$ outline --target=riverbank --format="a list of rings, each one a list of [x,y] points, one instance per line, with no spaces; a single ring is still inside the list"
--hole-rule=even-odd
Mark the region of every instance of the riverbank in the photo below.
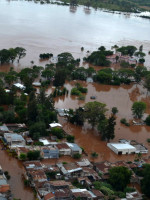
[[[83,5],[87,7],[87,8],[92,7],[96,9],[98,8],[103,9],[105,9],[111,11],[127,12],[132,13],[139,13],[143,11],[149,11],[150,9],[150,2],[145,2],[141,3],[140,1],[136,1],[136,3],[133,1],[132,0],[128,1],[123,1],[123,2],[119,0],[120,1],[114,0],[113,2],[109,0],[103,0],[99,2],[84,0],[80,0],[76,1],[68,0],[53,1],[47,0],[36,0],[35,3],[39,3],[43,5],[44,4],[54,4],[58,5],[67,6],[69,5],[74,6]]]

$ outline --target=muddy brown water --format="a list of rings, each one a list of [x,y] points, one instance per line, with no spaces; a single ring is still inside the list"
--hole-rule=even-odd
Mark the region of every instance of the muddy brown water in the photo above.
[[[134,45],[138,47],[143,44],[146,54],[150,49],[150,20],[136,17],[132,14],[126,15],[120,14],[114,14],[102,11],[98,9],[97,11],[91,8],[89,13],[87,13],[83,6],[77,7],[76,12],[72,12],[69,6],[60,6],[48,4],[42,5],[38,3],[36,4],[32,1],[14,1],[0,0],[0,49],[21,46],[28,50],[26,57],[21,60],[19,64],[14,63],[15,70],[18,71],[22,68],[27,67],[31,67],[31,60],[37,65],[44,65],[48,62],[39,62],[39,53],[53,53],[55,57],[59,53],[66,51],[71,52],[76,58],[80,57],[81,58],[87,55],[86,51],[90,51],[96,50],[99,46],[103,45],[110,49],[114,44],[121,45]],[[146,65],[148,66],[150,61],[150,57],[147,53],[146,60]],[[3,66],[3,70],[8,70],[10,66]],[[83,45],[84,51],[80,52]]]
[[[70,94],[67,96],[57,97],[55,100],[55,108],[67,108],[65,109],[73,108],[77,108],[92,100],[89,97],[93,95],[96,96],[96,101],[98,101],[106,104],[109,110],[107,113],[108,117],[110,115],[110,111],[112,107],[117,107],[119,111],[117,115],[117,123],[115,131],[115,139],[110,142],[116,142],[122,138],[130,140],[135,140],[143,144],[150,150],[150,147],[146,140],[150,137],[150,127],[146,126],[135,126],[131,125],[130,128],[120,124],[120,119],[125,118],[129,121],[133,120],[131,108],[134,101],[144,100],[149,103],[147,103],[147,109],[145,113],[150,114],[149,98],[146,94],[146,90],[141,85],[137,85],[137,86],[133,84],[129,85],[119,86],[101,85],[97,83],[87,83],[82,81],[78,81],[85,87],[85,85],[88,89],[88,92],[86,96],[84,101],[78,100],[78,96],[71,96]],[[114,162],[118,160],[134,160],[136,156],[127,155],[119,156],[112,152],[107,146],[106,142],[101,141],[100,135],[98,133],[96,129],[92,130],[90,126],[86,122],[83,127],[78,126],[68,123],[66,119],[59,117],[59,121],[63,126],[65,131],[75,136],[76,141],[79,145],[85,149],[86,153],[88,153],[88,158],[93,161],[90,155],[93,152],[97,152],[100,156],[94,161],[99,161],[108,160]],[[76,80],[71,82],[66,82],[65,87],[70,91],[72,87],[74,87]],[[147,155],[142,156],[147,158],[150,154],[150,151]],[[46,92],[51,91],[50,89]]]
[[[5,150],[1,150],[1,144],[0,146],[0,164],[2,167],[4,171],[8,171],[11,177],[9,181],[7,182],[10,184],[10,188],[12,192],[13,196],[13,198],[21,199],[22,200],[34,200],[34,198],[33,191],[29,188],[25,188],[24,185],[23,178],[22,180],[23,168],[22,163],[20,162],[16,159],[8,155],[8,154]]]
[[[30,62],[33,60],[35,64],[44,66],[48,61],[40,62],[38,58],[39,54],[49,52],[54,54],[55,57],[60,52],[68,51],[72,53],[75,58],[87,56],[86,50],[92,51],[103,45],[109,48],[115,44],[120,45],[136,45],[138,48],[142,43],[144,46],[144,52],[148,52],[150,49],[150,20],[138,18],[131,15],[128,18],[123,15],[119,15],[98,11],[92,9],[88,13],[82,6],[74,10],[73,10],[66,6],[46,5],[34,4],[34,2],[18,1],[12,1],[0,0],[0,49],[21,46],[28,50],[26,57],[21,60],[19,64],[15,62],[14,64],[0,66],[0,71],[8,72],[11,66],[13,66],[17,72],[24,67],[32,67]],[[138,90],[135,85],[125,86],[120,87],[116,86],[99,85],[98,83],[89,84],[82,82],[83,86],[87,86],[88,92],[84,101],[80,101],[75,97],[68,95],[68,97],[59,97],[55,99],[55,104],[56,108],[77,108],[84,105],[86,102],[91,101],[90,96],[96,96],[96,100],[101,102],[106,103],[108,109],[110,109],[114,106],[118,107],[119,112],[117,116],[116,136],[113,141],[117,141],[121,138],[130,139],[134,139],[146,145],[150,153],[150,147],[145,140],[150,137],[150,127],[142,126],[136,126],[126,127],[120,124],[120,119],[124,117],[128,119],[132,119],[131,107],[134,100],[142,100],[146,102],[148,106],[146,113],[150,113],[150,99],[146,97],[146,92],[140,85]],[[64,118],[59,118],[59,122],[63,124],[65,131],[73,135],[75,135],[76,141],[88,154],[88,158],[93,161],[100,161],[107,160],[111,161],[122,160],[134,160],[135,156],[118,156],[108,149],[105,142],[101,141],[96,129],[92,130],[90,126],[86,124],[82,127],[76,126],[69,123]],[[21,163],[14,158],[8,156],[6,152],[0,149],[0,165],[2,165],[3,169],[9,171],[11,178],[9,182],[10,183],[12,192],[15,198],[19,198],[22,200],[33,200],[33,192],[25,188],[22,179],[23,168]],[[90,153],[96,151],[99,155],[97,159],[92,160]],[[69,91],[74,86],[74,82],[68,83],[67,81],[65,85]],[[59,159],[62,161],[72,162],[73,160],[67,157]],[[150,57],[147,53],[146,60],[146,66],[149,66],[150,61]],[[54,163],[57,161],[43,161],[43,163]],[[82,46],[86,49],[82,52],[79,50]],[[47,93],[52,92],[51,88],[48,88]],[[94,68],[98,70],[99,66]]]

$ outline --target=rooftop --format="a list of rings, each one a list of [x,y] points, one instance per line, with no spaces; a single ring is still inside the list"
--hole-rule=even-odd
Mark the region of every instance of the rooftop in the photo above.
[[[48,125],[52,128],[58,127],[62,127],[62,125],[58,123],[52,123]]]
[[[135,147],[129,144],[125,143],[111,143],[109,144],[119,150],[128,149],[135,149]]]
[[[15,133],[4,133],[4,137],[5,135],[8,139],[8,137],[12,139],[14,141],[19,141],[17,140],[21,141],[25,141],[23,137],[22,136]]]
[[[78,151],[82,150],[77,144],[73,143],[67,143],[68,146],[74,151]]]
[[[70,147],[65,143],[60,143],[55,146],[59,149],[70,149]]]

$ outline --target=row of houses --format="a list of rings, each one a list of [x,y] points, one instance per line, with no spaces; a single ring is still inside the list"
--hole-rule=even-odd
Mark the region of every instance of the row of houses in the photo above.
[[[65,155],[72,156],[72,157],[76,154],[82,154],[82,150],[77,144],[73,143],[69,143],[65,142],[61,143],[54,142],[50,142],[46,139],[39,139],[46,145],[44,146],[35,146],[31,145],[29,146],[28,144],[33,142],[31,138],[27,138],[26,140],[20,135],[16,133],[4,133],[3,141],[8,145],[10,149],[14,149],[17,152],[18,156],[19,157],[21,153],[27,154],[28,150],[29,151],[39,150],[41,153],[41,157],[45,159],[54,158],[59,158],[59,156]]]
[[[33,186],[37,192],[37,199],[42,200],[48,199],[47,200],[53,199],[58,200],[65,200],[86,199],[92,200],[105,199],[105,195],[100,191],[95,189],[93,185],[94,181],[107,181],[109,177],[109,169],[116,166],[124,166],[131,170],[138,167],[138,163],[128,163],[121,161],[115,163],[111,163],[107,161],[95,163],[90,163],[87,159],[81,160],[83,161],[72,163],[58,163],[55,165],[47,165],[43,164],[39,161],[30,161],[24,162],[25,172],[24,171],[25,177],[29,182],[32,188]],[[140,200],[142,199],[142,195],[136,191],[131,193],[127,193],[124,199]],[[138,177],[137,177],[132,170],[132,176],[131,183],[139,183]],[[75,179],[82,187],[78,188],[73,184]],[[55,177],[49,177],[48,174],[55,174]]]
[[[77,144],[73,143],[53,143],[53,142],[48,145],[50,146],[29,146],[19,147],[15,148],[16,152],[19,158],[21,153],[26,154],[28,153],[26,152],[33,151],[37,150],[41,152],[41,157],[45,159],[49,159],[54,158],[58,159],[59,157],[64,155],[65,156],[72,156],[72,157],[76,154],[82,154],[82,150]]]

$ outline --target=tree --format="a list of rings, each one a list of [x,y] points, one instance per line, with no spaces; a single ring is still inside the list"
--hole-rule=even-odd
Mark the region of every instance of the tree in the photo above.
[[[26,160],[27,156],[26,154],[22,153],[21,153],[19,157],[21,161],[22,160]]]
[[[116,123],[115,121],[115,117],[112,115],[108,120],[106,119],[102,120],[99,124],[98,126],[98,130],[99,130],[101,134],[102,140],[107,140],[109,142],[110,139],[114,139],[115,135],[115,127]]]
[[[139,52],[142,52],[143,50],[143,46],[142,44],[139,48]]]
[[[135,46],[123,46],[119,48],[118,47],[117,51],[122,53],[122,55],[128,55],[133,56],[133,55],[137,49]]]
[[[19,63],[20,59],[26,56],[26,49],[25,49],[21,47],[16,47],[15,50],[17,54],[18,58],[18,61]]]
[[[55,77],[54,81],[54,85],[57,86],[63,86],[64,82],[65,84],[66,75],[65,70],[60,69],[58,70],[57,70],[54,79]]]
[[[29,129],[30,135],[31,137],[35,136],[35,132],[36,134],[39,133],[40,133],[40,136],[46,136],[47,134],[46,130],[46,126],[44,122],[40,121],[38,122],[37,122],[30,126]]]
[[[12,62],[13,63],[17,56],[17,53],[15,49],[11,48],[9,49],[10,55],[10,59]]]
[[[109,170],[109,181],[111,185],[112,185],[115,190],[120,191],[124,191],[124,190],[126,187],[128,183],[129,185],[132,173],[128,168],[123,166],[118,166],[120,167],[114,167]]]
[[[115,115],[119,112],[118,111],[117,107],[113,107],[112,110],[113,115]]]
[[[137,84],[141,81],[141,79],[145,76],[147,72],[147,68],[142,66],[137,66],[135,69],[134,73],[134,77]]]
[[[148,197],[150,197],[150,164],[146,164],[142,167],[144,167],[143,171],[143,175],[144,175],[142,180],[141,183],[141,188],[143,193]]]
[[[150,74],[149,74],[145,77],[144,86],[147,90],[148,91],[150,91]]]
[[[106,73],[106,72],[100,70],[100,72],[99,70],[96,77],[98,82],[99,81],[101,83],[110,84],[112,79],[112,75],[110,73]]]
[[[58,139],[63,139],[64,137],[63,130],[60,128],[59,128],[55,127],[57,128],[52,128],[51,132],[53,136],[54,135],[57,136]]]
[[[91,152],[91,156],[94,158],[97,158],[98,157],[98,153],[94,152],[92,154]]]
[[[29,151],[27,154],[27,158],[30,160],[36,160],[40,159],[40,151],[36,150],[37,151]]]
[[[146,125],[150,126],[150,115],[148,116],[147,117],[145,121]]]
[[[146,109],[146,103],[144,102],[134,102],[132,106],[132,112],[134,117],[140,119],[141,119]]]
[[[93,101],[95,102],[90,102],[86,103],[84,107],[85,111],[85,119],[87,119],[89,123],[89,125],[90,123],[93,129],[94,127],[94,126],[98,124],[98,122],[104,118],[105,116],[105,112],[107,111],[106,106],[105,104],[99,102]]]

